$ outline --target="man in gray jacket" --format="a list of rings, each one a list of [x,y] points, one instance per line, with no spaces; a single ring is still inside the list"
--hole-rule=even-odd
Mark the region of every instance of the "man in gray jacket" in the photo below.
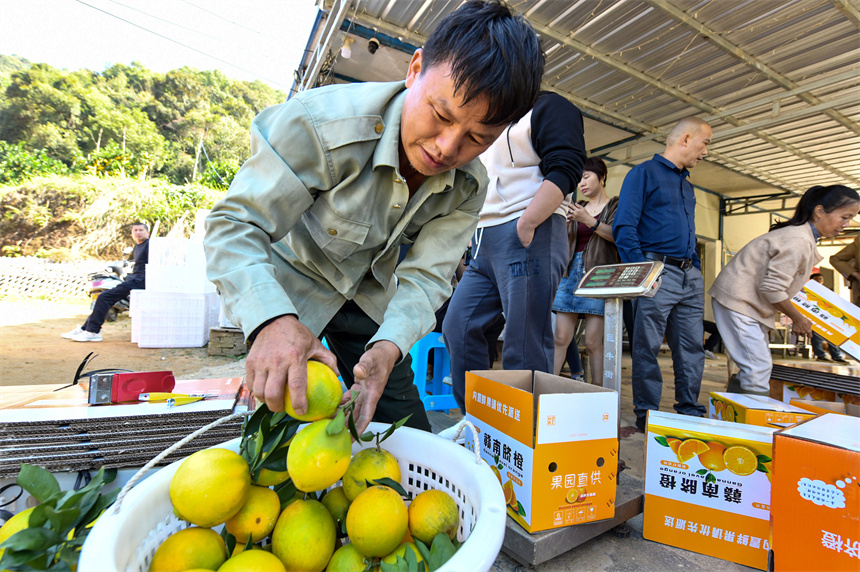
[[[284,391],[288,385],[293,408],[299,413],[306,411],[306,361],[314,358],[338,370],[348,387],[359,389],[357,428],[362,432],[371,419],[390,423],[412,413],[409,424],[429,431],[429,423],[412,381],[410,347],[434,327],[434,312],[451,293],[450,279],[473,232],[487,189],[486,171],[476,159],[506,128],[529,110],[538,94],[544,60],[533,28],[499,2],[467,2],[443,20],[411,60],[405,82],[327,86],[301,93],[286,103],[264,110],[252,124],[252,155],[237,174],[228,193],[207,218],[206,246],[209,278],[218,286],[231,320],[242,328],[251,344],[246,366],[247,386],[274,411],[284,410]],[[401,245],[411,245],[404,261],[396,263]],[[321,345],[324,335],[332,352]]]

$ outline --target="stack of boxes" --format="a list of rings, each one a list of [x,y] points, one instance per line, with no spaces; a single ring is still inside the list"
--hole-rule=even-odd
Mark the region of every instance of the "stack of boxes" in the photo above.
[[[201,241],[182,238],[155,237],[150,239],[149,252],[149,262],[146,269],[146,289],[131,292],[132,342],[143,348],[203,347],[208,343],[210,328],[218,324],[219,302],[214,285],[206,279],[204,249]]]
[[[760,396],[712,392],[710,396],[710,420],[654,411],[649,413],[646,437],[646,465],[643,538],[765,570],[860,570],[860,407],[849,403],[828,403],[793,399],[791,404]],[[775,559],[771,568],[767,562],[771,549]]]

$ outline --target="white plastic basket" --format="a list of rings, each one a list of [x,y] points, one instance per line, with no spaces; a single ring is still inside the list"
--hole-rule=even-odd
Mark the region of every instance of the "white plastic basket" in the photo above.
[[[453,442],[423,431],[401,427],[381,445],[399,459],[404,489],[414,495],[429,489],[444,489],[456,500],[460,511],[460,527],[457,538],[465,543],[440,570],[446,572],[473,572],[490,570],[501,548],[506,528],[506,512],[503,492],[489,466],[473,453]],[[118,511],[111,507],[97,521],[84,543],[78,565],[78,572],[147,572],[153,554],[166,538],[188,525],[174,516],[169,498],[169,482],[182,461],[177,461],[159,471],[131,489],[121,501]],[[216,446],[238,452],[239,438]],[[387,424],[371,423],[369,431],[380,432],[388,428]],[[353,443],[353,453],[375,444]],[[480,450],[476,442],[474,450]]]

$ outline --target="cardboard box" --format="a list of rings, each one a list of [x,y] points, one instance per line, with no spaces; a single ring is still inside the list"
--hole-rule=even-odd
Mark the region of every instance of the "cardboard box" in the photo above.
[[[800,291],[791,300],[797,309],[806,317],[812,321],[813,330],[821,335],[828,343],[833,344],[852,357],[860,361],[860,308],[836,294],[832,290],[813,280],[809,280]]]
[[[825,414],[774,434],[775,455],[779,460],[779,470],[774,474],[772,513],[774,563],[774,570],[846,570],[857,571],[860,567],[860,463],[860,419],[843,415]]]
[[[618,461],[618,398],[615,391],[539,372],[490,370],[466,373],[466,418],[476,426],[482,457],[495,471],[505,493],[509,515],[528,531],[532,532],[597,521],[614,517]],[[472,442],[467,434],[467,447]]]
[[[709,417],[713,419],[766,427],[784,428],[815,416],[815,414],[801,408],[764,396],[718,392],[711,392],[709,402]]]
[[[764,427],[650,411],[646,435],[646,456],[643,536],[647,539],[764,570],[767,566],[769,546],[769,531],[773,428]]]
[[[797,407],[813,413],[819,415],[830,413],[860,417],[860,406],[848,403],[840,402],[814,401],[810,401],[802,399],[792,399],[791,404]]]
[[[830,402],[841,401],[847,404],[860,404],[860,396],[850,393],[845,393],[809,386],[802,385],[795,383],[784,383],[782,399],[785,403],[791,403],[794,399],[799,399],[811,401],[826,401]]]

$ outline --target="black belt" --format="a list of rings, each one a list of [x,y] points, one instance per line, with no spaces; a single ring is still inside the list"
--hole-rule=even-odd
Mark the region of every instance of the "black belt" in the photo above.
[[[693,266],[692,259],[690,258],[680,258],[661,254],[654,252],[643,252],[643,255],[648,259],[662,262],[679,268],[685,270]]]

